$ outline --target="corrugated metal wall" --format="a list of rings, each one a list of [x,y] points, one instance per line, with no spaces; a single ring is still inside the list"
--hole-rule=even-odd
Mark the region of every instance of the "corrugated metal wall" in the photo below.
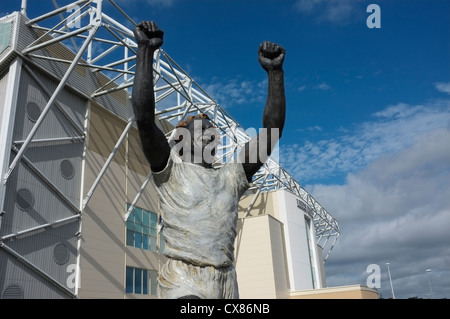
[[[100,72],[93,73],[86,68],[77,66],[68,81],[68,85],[88,96],[89,96],[101,85],[110,81],[110,79]],[[98,103],[124,120],[128,120],[133,114],[130,100],[129,102],[128,94],[124,89],[110,94],[98,97],[95,99]],[[26,26],[27,17],[20,16],[19,35],[17,46],[17,51],[22,51],[40,35],[42,34],[42,30],[38,32],[31,28]],[[57,43],[32,53],[44,56],[57,58],[67,60],[71,60],[75,57],[75,53],[61,43]],[[69,64],[61,63],[57,63],[47,60],[32,58],[35,64],[49,72],[57,78],[61,78],[65,73]]]
[[[0,232],[1,237],[25,231],[24,235],[9,237],[3,243],[69,291],[74,292],[74,287],[71,283],[70,278],[74,271],[73,265],[77,263],[77,233],[79,229],[79,219],[31,232],[26,232],[31,228],[51,223],[69,217],[76,216],[80,202],[82,157],[84,146],[83,142],[57,141],[41,143],[31,143],[24,154],[23,158],[13,172],[7,183],[4,209],[6,213],[3,217]],[[8,297],[10,292],[22,292],[24,298],[56,298],[69,296],[66,292],[34,270],[27,267],[27,263],[18,262],[15,257],[4,249],[0,249],[0,297]],[[35,70],[31,70],[39,79],[41,83],[36,82],[23,67],[21,78],[13,136],[13,140],[17,148],[21,147],[20,141],[26,138],[46,104],[49,98],[41,86],[45,86],[52,93],[57,84],[53,82]],[[64,90],[58,97],[57,102],[67,115],[63,114],[54,104],[33,139],[47,139],[78,136],[79,132],[73,125],[83,128],[87,102],[68,90]],[[13,150],[10,158],[14,158],[15,154]],[[35,169],[45,177],[39,176]]]

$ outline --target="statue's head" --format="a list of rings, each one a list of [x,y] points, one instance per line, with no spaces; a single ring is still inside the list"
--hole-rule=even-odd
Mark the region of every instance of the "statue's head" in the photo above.
[[[215,126],[211,121],[208,115],[204,113],[202,113],[195,116],[189,116],[186,120],[181,122],[176,126],[177,132],[174,140],[180,156],[182,157],[184,161],[189,161],[198,164],[207,164],[211,165],[214,159],[216,152],[216,148],[219,142],[219,135]]]

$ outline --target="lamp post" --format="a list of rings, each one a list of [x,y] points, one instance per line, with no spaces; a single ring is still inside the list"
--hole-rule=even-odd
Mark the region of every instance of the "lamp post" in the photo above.
[[[389,265],[390,267],[390,263],[388,263],[390,262],[386,263],[388,270],[388,272],[390,283],[392,295],[392,298],[395,299],[395,296],[392,282],[390,270]]]
[[[430,275],[429,275],[431,271],[431,269],[426,269],[425,272],[426,270],[429,285],[430,289],[431,300],[432,298],[433,300],[433,293],[430,279]]]

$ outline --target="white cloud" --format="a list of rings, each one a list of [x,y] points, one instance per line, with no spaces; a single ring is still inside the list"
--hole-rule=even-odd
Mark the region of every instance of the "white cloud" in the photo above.
[[[320,131],[318,132],[322,131],[322,127],[315,125],[316,126],[308,127],[307,130],[310,131]]]
[[[327,283],[329,287],[356,284],[367,284],[367,265],[378,264],[381,268],[381,293],[384,298],[391,297],[389,280],[385,263],[390,261],[393,284],[397,298],[421,297],[428,298],[429,290],[425,269],[432,268],[433,296],[440,298],[450,298],[450,252],[448,227],[450,218],[450,100],[440,100],[421,105],[410,105],[402,103],[388,107],[374,114],[373,120],[345,130],[337,137],[314,142],[308,141],[301,145],[282,146],[280,157],[282,165],[301,183],[310,182],[305,187],[340,223],[341,235],[326,264]],[[333,176],[339,174],[347,177],[341,185],[331,185],[313,184],[314,180]]]
[[[450,271],[447,267],[450,263],[450,234],[447,229],[450,224],[450,147],[450,131],[443,128],[438,128],[416,139],[412,145],[392,154],[380,157],[360,172],[349,175],[344,185],[315,185],[310,187],[312,195],[340,222],[341,236],[326,265],[328,286],[355,284],[366,284],[367,275],[363,273],[368,265],[374,263],[382,267],[382,285],[380,290],[384,297],[390,297],[390,288],[385,267],[385,262],[390,262],[396,297],[405,298],[416,296],[426,298],[429,291],[424,269],[433,268],[433,289],[435,296],[441,298],[450,296]]]
[[[328,90],[332,88],[326,83],[321,83],[315,87],[317,88],[317,89],[326,91],[327,90]]]
[[[214,79],[210,84],[202,85],[205,91],[224,108],[229,108],[238,105],[256,103],[264,103],[266,98],[267,80],[264,80],[260,82],[244,80],[240,81],[236,79],[226,80],[220,80]]]
[[[387,154],[396,152],[411,146],[420,138],[440,128],[448,129],[450,121],[450,101],[441,101],[422,105],[409,105],[401,103],[387,108],[382,111],[375,113],[373,121],[363,123],[351,130],[346,130],[334,138],[321,140],[316,142],[308,141],[301,145],[297,144],[291,145],[282,145],[280,154],[281,164],[301,183],[307,183],[327,177],[340,176],[359,171],[373,161]]]
[[[331,86],[328,84],[324,82],[321,83],[316,85],[309,86],[303,85],[297,88],[298,91],[301,92],[305,91],[306,89],[311,90],[316,90],[327,91],[331,89]]]
[[[319,22],[343,23],[347,23],[354,13],[355,11],[355,2],[357,1],[351,0],[297,0],[294,6],[301,14],[308,15],[316,15]]]
[[[439,83],[435,83],[435,86],[438,91],[444,93],[450,94],[450,82],[445,83],[443,82],[437,82]]]

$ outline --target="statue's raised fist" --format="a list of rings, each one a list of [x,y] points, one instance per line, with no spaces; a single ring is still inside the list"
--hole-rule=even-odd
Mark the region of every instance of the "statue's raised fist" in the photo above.
[[[285,49],[279,45],[268,41],[264,41],[260,46],[258,52],[258,59],[262,67],[266,70],[281,68],[285,57]]]
[[[160,30],[155,22],[151,21],[143,21],[136,26],[134,30],[135,39],[139,45],[146,45],[155,50],[161,47],[163,43],[163,39],[164,31]]]

